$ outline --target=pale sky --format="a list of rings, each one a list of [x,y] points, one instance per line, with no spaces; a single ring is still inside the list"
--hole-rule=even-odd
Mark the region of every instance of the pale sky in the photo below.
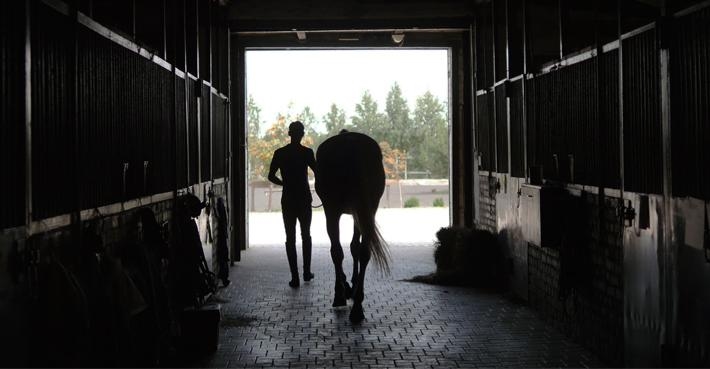
[[[370,49],[366,50],[250,50],[246,52],[247,96],[252,95],[261,110],[261,120],[268,125],[274,122],[278,113],[288,114],[288,103],[294,103],[291,112],[298,113],[308,105],[319,121],[328,112],[333,102],[345,110],[347,122],[354,113],[355,105],[360,102],[363,91],[368,90],[378,104],[379,111],[384,112],[387,93],[395,81],[400,85],[404,96],[413,112],[416,99],[428,90],[443,102],[448,101],[448,51],[444,49]]]

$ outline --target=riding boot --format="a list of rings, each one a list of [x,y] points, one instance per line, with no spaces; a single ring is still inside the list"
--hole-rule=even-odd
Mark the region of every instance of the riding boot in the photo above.
[[[286,243],[286,249],[287,257],[291,274],[291,280],[289,283],[290,286],[295,288],[299,286],[299,276],[297,264],[297,258],[296,247],[295,243]]]
[[[303,237],[302,244],[303,258],[303,275],[304,281],[309,281],[313,279],[314,275],[311,271],[311,263],[312,245],[312,241],[310,236],[305,236],[307,237]]]

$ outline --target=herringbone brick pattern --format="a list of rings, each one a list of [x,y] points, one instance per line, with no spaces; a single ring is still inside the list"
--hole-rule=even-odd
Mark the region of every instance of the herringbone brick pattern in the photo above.
[[[413,276],[430,273],[434,269],[432,245],[391,245],[392,271],[390,275],[384,275],[372,268],[367,273],[364,305],[366,320],[358,326],[348,321],[349,308],[332,308],[333,270],[328,247],[314,247],[313,263],[316,279],[295,290],[288,287],[289,274],[284,249],[280,247],[253,247],[241,255],[243,261],[232,268],[232,285],[220,292],[219,297],[223,300],[219,347],[216,352],[199,364],[212,367],[294,367],[380,368],[397,367],[417,368],[450,367],[573,367],[602,366],[600,362],[586,350],[568,340],[559,332],[542,321],[526,306],[514,302],[502,295],[473,289],[426,285],[403,281]],[[350,275],[351,261],[346,248],[345,272]]]

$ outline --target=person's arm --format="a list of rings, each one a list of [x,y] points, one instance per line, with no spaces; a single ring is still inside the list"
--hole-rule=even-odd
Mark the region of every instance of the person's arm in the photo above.
[[[316,170],[316,163],[313,151],[312,149],[309,149],[309,156],[308,163],[308,167],[310,167],[314,174],[315,176]]]
[[[268,176],[268,180],[277,185],[282,186],[283,186],[283,181],[279,178],[276,176],[276,172],[279,168],[280,166],[278,162],[278,152],[279,151],[275,152],[271,162],[270,165]]]

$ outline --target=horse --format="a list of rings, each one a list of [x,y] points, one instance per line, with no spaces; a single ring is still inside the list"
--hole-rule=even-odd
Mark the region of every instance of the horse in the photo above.
[[[330,252],[335,269],[335,294],[332,307],[345,306],[348,298],[353,298],[353,305],[348,318],[354,323],[360,323],[364,318],[362,303],[364,296],[364,281],[367,265],[371,258],[385,272],[389,271],[389,258],[387,245],[382,238],[375,222],[375,215],[385,187],[385,175],[381,150],[377,142],[365,134],[345,131],[329,138],[322,143],[317,150],[316,159],[315,184],[316,192],[320,198],[325,212],[327,231],[331,244]],[[342,265],[344,255],[339,237],[339,221],[342,214],[351,214],[354,221],[353,237],[349,247],[353,260],[352,288],[348,284]]]

